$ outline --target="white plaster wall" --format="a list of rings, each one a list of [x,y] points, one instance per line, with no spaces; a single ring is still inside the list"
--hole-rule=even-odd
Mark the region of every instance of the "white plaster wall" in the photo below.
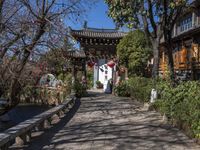
[[[100,65],[102,66],[99,66],[99,81],[102,83],[104,83],[105,79],[104,80],[105,72],[104,65]]]
[[[107,67],[107,64],[103,64],[105,65],[101,65],[99,68],[99,81],[102,81],[100,82],[104,84],[107,83],[108,80],[111,79],[112,79],[112,67],[111,69],[108,65]],[[107,70],[107,74],[106,73]],[[106,77],[107,76],[107,79]]]
[[[108,69],[108,80],[111,79],[112,79],[112,75],[113,69],[108,66],[107,65]]]
[[[105,79],[105,69],[104,65],[106,64],[106,60],[104,59],[99,59],[99,81],[102,83],[104,83]]]
[[[106,60],[104,59],[99,59],[98,61],[99,67],[99,71],[97,66],[94,66],[94,88],[96,88],[96,86],[95,82],[98,81],[99,81],[103,84],[108,83],[106,82],[110,79],[112,79],[112,73],[113,69],[108,66],[107,65]],[[107,79],[105,78],[106,74],[106,70],[107,72]]]

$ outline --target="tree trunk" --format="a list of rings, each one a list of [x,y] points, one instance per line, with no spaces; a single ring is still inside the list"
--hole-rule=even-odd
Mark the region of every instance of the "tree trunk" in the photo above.
[[[19,96],[18,97],[20,90],[21,92],[21,87],[18,80],[19,79],[24,68],[26,64],[31,53],[31,52],[37,43],[38,41],[45,32],[44,30],[45,24],[44,24],[40,26],[37,33],[36,34],[31,43],[33,43],[27,47],[24,48],[24,57],[23,57],[19,66],[19,68],[17,68],[14,74],[14,78],[12,80],[10,90],[11,92],[9,102],[11,108],[15,107],[20,101]]]
[[[153,79],[154,78],[158,77],[159,73],[159,42],[157,40],[153,40],[152,42],[153,52],[153,63],[152,74]]]
[[[191,65],[191,80],[196,80],[196,75],[195,62],[196,61],[192,60]]]
[[[174,84],[175,79],[174,70],[174,65],[173,54],[173,50],[172,43],[171,42],[167,42],[166,48],[167,48],[168,63],[169,73],[172,84]]]
[[[0,34],[2,32],[3,28],[2,18],[2,14],[3,10],[2,12],[3,8],[3,5],[5,1],[6,0],[0,0]]]
[[[169,73],[172,85],[173,87],[175,82],[174,70],[174,66],[173,53],[173,49],[172,38],[172,34],[171,36],[172,31],[167,28],[164,27],[164,34],[165,44],[167,45],[165,45],[167,53],[168,59],[168,63]]]

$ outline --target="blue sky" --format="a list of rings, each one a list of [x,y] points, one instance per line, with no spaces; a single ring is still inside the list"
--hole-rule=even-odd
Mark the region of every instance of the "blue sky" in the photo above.
[[[104,2],[104,0],[98,0],[98,2],[94,5],[93,5],[91,10],[90,8],[90,10],[86,12],[86,15],[84,19],[85,20],[88,22],[88,27],[101,28],[106,28],[110,29],[111,28],[115,28],[115,24],[113,23],[112,19],[107,16],[108,7],[107,6]],[[81,22],[73,23],[69,23],[72,28],[75,29],[81,29],[83,25],[83,19],[81,24]]]

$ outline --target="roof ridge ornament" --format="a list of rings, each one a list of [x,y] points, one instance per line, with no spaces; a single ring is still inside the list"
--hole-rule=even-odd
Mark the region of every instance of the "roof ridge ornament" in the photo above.
[[[83,26],[84,29],[87,29],[88,28],[87,23],[88,23],[85,19]]]

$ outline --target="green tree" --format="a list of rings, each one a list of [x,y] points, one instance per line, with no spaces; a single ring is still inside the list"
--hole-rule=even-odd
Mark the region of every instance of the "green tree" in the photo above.
[[[140,30],[136,30],[132,32],[127,33],[129,34],[123,38],[120,42],[117,47],[117,54],[120,60],[121,64],[126,66],[127,67],[128,67],[130,73],[135,73],[135,74],[144,76],[145,74],[145,69],[147,65],[147,63],[152,53],[151,47],[144,33]]]
[[[118,26],[122,26],[126,25],[130,28],[143,29],[147,37],[149,38],[152,45],[154,60],[152,75],[154,77],[158,76],[159,60],[159,45],[162,37],[164,37],[168,51],[167,52],[169,59],[169,68],[173,79],[173,72],[174,74],[173,68],[172,45],[171,41],[173,28],[175,23],[182,13],[183,11],[188,5],[192,1],[188,0],[104,0],[108,4],[109,10],[109,15],[114,21]]]

